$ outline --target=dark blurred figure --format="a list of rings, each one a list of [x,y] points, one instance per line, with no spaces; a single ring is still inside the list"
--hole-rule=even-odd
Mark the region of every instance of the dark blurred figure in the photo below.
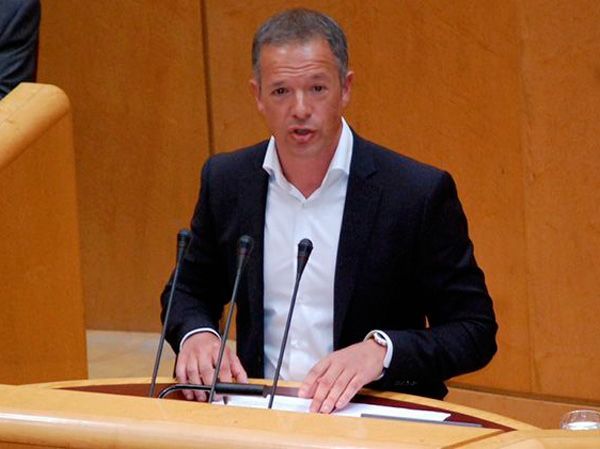
[[[0,0],[0,100],[21,82],[34,82],[36,78],[40,19],[40,5],[39,0]]]

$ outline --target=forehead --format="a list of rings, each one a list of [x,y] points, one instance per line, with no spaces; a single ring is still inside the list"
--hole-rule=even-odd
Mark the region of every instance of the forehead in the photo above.
[[[327,41],[321,38],[306,41],[294,42],[282,44],[267,44],[262,47],[260,55],[260,67],[261,77],[292,75],[300,75],[309,74],[313,76],[319,75],[324,76],[337,73],[337,61],[331,50]]]

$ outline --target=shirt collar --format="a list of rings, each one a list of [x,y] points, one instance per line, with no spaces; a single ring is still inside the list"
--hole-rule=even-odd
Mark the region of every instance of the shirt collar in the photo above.
[[[353,147],[353,135],[345,119],[342,116],[342,130],[339,141],[323,181],[321,185],[325,185],[335,172],[349,176]],[[269,175],[272,180],[281,185],[288,184],[287,178],[285,180],[276,149],[276,144],[274,136],[270,136],[265,156],[262,167]],[[334,177],[336,179],[339,175]]]

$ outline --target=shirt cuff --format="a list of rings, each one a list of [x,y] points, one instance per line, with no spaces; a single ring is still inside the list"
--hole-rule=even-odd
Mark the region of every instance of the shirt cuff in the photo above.
[[[388,335],[384,332],[380,330],[373,330],[368,333],[364,339],[366,342],[368,339],[375,338],[375,335],[381,339],[385,340],[386,344],[386,354],[384,358],[383,365],[383,370],[380,376],[376,380],[381,379],[385,373],[385,369],[389,368],[393,354],[393,345],[391,340]]]
[[[217,333],[214,329],[207,327],[202,327],[204,328],[200,328],[194,329],[185,334],[180,343],[179,348],[179,353],[181,350],[183,345],[187,339],[193,335],[198,334],[196,333],[208,332],[212,333],[219,338],[219,341],[221,338],[218,332]]]

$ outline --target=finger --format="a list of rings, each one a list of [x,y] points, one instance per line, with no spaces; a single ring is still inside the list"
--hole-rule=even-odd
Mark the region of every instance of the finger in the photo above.
[[[336,407],[339,398],[346,390],[349,383],[354,376],[353,372],[347,369],[342,371],[333,384],[330,389],[327,395],[323,401],[321,406],[319,412],[327,414],[332,412]]]
[[[202,384],[209,385],[212,383],[214,372],[215,372],[214,367],[214,357],[210,354],[203,354],[205,355],[198,360],[198,369],[200,378]]]
[[[203,381],[205,385],[212,385],[212,384],[216,375],[217,377],[217,382],[223,380],[223,376],[227,377],[226,371],[228,371],[225,353],[221,362],[221,367],[217,376],[217,374],[216,367],[219,356],[219,344],[215,344],[212,348],[211,355],[204,360],[203,361],[200,372]],[[215,395],[212,400],[221,401],[221,396],[219,395]]]
[[[194,384],[201,384],[201,374],[199,368],[199,362],[196,357],[190,357],[186,365],[186,373],[188,382]],[[197,401],[205,401],[205,396],[204,392],[191,390],[186,390],[190,395],[185,398],[192,399],[195,397]]]
[[[342,370],[335,365],[333,365],[315,382],[317,386],[310,407],[310,412],[320,412],[322,404],[329,394],[330,391]]]
[[[186,371],[187,369],[186,365],[187,363],[188,357],[181,353],[177,359],[175,371],[176,375],[176,379],[178,383],[188,383],[187,375]],[[188,390],[182,390],[182,393],[187,400],[192,400],[194,396],[192,392]]]
[[[308,373],[299,389],[298,396],[302,398],[310,398],[314,397],[318,385],[317,381],[323,374],[328,368],[330,363],[329,358],[325,358],[320,361],[316,364],[313,367]]]
[[[215,381],[214,379],[215,375],[217,378],[217,382],[231,382],[232,378],[227,353],[224,353],[222,358],[218,373],[216,369],[217,368],[216,363],[218,360],[218,354],[214,354],[215,358],[214,364],[214,368],[211,375],[210,374],[210,379],[207,383],[211,385]],[[222,395],[214,394],[213,400],[218,402],[222,400]]]
[[[231,354],[230,364],[233,377],[235,377],[236,381],[242,383],[248,383],[248,377],[246,372],[243,367],[239,359],[236,354]]]
[[[220,348],[220,343],[215,343],[212,347],[210,358],[210,362],[203,366],[203,371],[202,369],[204,383],[208,385],[212,385],[216,378],[216,382],[231,382],[231,377],[227,355],[227,348],[225,348],[219,369],[219,372],[216,370]],[[212,399],[218,402],[222,400],[222,395],[215,394]]]
[[[184,383],[187,381],[186,370],[186,366],[187,358],[184,354],[180,354],[176,359],[175,374],[176,381],[179,383]]]
[[[219,373],[217,373],[219,381],[226,382],[232,382],[232,375],[230,365],[230,356],[229,351],[226,351],[223,357]]]
[[[340,395],[337,400],[335,404],[335,409],[341,409],[346,406],[364,385],[356,374],[348,383],[344,391]]]

